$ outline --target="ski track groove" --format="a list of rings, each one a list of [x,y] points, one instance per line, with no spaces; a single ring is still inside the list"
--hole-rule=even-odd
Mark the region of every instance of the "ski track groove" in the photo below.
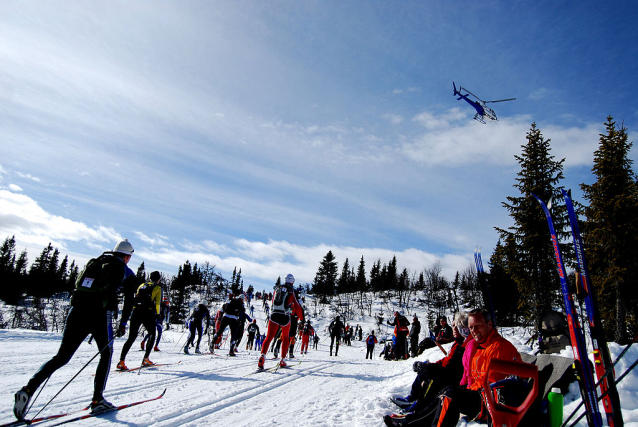
[[[179,414],[168,416],[160,421],[160,425],[172,426],[170,425],[180,426],[188,423],[197,421],[205,417],[240,403],[245,403],[247,400],[262,396],[265,393],[271,392],[300,379],[323,370],[331,366],[332,362],[324,362],[317,366],[302,371],[297,369],[290,371],[290,375],[270,381],[266,385],[256,386],[249,386],[240,391],[235,391],[224,396],[219,397],[216,401],[197,409],[190,410],[185,414]],[[272,378],[273,373],[269,372],[255,373],[255,375],[268,375],[268,381]],[[267,380],[259,380],[262,384],[267,382]],[[170,424],[163,424],[167,422]]]

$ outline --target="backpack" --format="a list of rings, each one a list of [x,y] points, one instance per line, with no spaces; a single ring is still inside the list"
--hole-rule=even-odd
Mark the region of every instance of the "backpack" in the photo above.
[[[152,296],[155,287],[160,285],[158,285],[151,282],[143,284],[139,287],[135,296],[135,308],[143,310],[155,310],[155,305]]]
[[[288,314],[288,308],[285,304],[288,296],[290,292],[289,286],[280,285],[275,287],[275,289],[273,297],[273,301],[272,312],[283,313]]]
[[[549,354],[558,353],[567,346],[572,344],[569,337],[568,326],[565,317],[561,312],[551,311],[544,314],[541,319],[539,346],[543,354]]]
[[[100,302],[103,308],[106,307],[110,296],[106,292],[111,291],[115,292],[122,282],[124,278],[125,271],[123,261],[119,258],[113,255],[105,253],[96,258],[90,259],[76,281],[74,294],[73,298],[74,302],[83,301]]]
[[[371,335],[367,337],[366,343],[369,345],[374,345],[375,341],[374,343],[374,336]]]

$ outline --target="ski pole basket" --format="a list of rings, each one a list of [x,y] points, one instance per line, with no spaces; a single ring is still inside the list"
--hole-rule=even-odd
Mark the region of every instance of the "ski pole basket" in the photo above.
[[[483,397],[492,420],[493,427],[516,427],[537,397],[539,388],[538,383],[538,366],[522,362],[507,361],[496,359],[492,359],[488,366],[483,385]],[[514,375],[519,377],[532,379],[531,389],[522,403],[517,407],[505,405],[496,401],[491,387],[495,385],[489,383],[490,372],[497,372],[509,375]]]

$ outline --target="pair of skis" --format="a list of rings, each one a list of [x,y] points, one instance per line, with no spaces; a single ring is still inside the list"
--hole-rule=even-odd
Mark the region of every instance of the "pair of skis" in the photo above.
[[[489,290],[485,278],[485,274],[481,254],[481,247],[477,246],[475,249],[474,256],[479,284],[481,288],[482,297],[485,305],[489,310],[492,317],[492,323],[495,328],[496,326],[496,320],[491,297],[491,294]]]
[[[289,364],[285,367],[280,367],[279,363],[278,363],[274,366],[267,368],[257,369],[257,370],[246,375],[244,377],[249,376],[255,374],[263,372],[267,372],[276,373],[280,368],[283,369],[288,369],[301,364],[303,362],[299,361],[298,362]]]
[[[158,396],[152,398],[134,402],[117,406],[112,409],[96,413],[88,413],[64,420],[51,426],[52,427],[94,417],[139,405],[145,403],[161,399],[165,395],[166,389]],[[88,410],[90,406],[79,410],[65,413],[35,418],[30,420],[17,421],[0,425],[0,427],[10,427],[36,424],[47,421],[51,421],[83,412]]]
[[[592,344],[594,351],[595,371],[599,381],[607,421],[610,427],[620,427],[624,425],[621,411],[620,402],[615,381],[606,377],[606,373],[613,368],[598,309],[591,285],[576,215],[570,195],[567,191],[562,190],[563,196],[568,213],[576,255],[582,281],[588,318]],[[586,411],[589,426],[600,427],[604,424],[598,406],[598,399],[592,370],[589,363],[585,338],[579,322],[573,298],[567,279],[567,275],[563,261],[551,213],[546,203],[536,195],[532,194],[540,204],[546,216],[549,227],[560,279],[562,291],[575,359],[579,362],[580,376],[579,384]]]

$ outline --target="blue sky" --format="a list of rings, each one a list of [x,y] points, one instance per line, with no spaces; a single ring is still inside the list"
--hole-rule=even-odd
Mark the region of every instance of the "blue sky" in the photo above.
[[[565,184],[580,199],[579,183],[592,181],[590,170],[599,135],[608,114],[629,128],[631,140],[635,141],[638,115],[635,99],[638,68],[638,5],[634,2],[542,2],[238,1],[140,2],[6,1],[0,3],[0,238],[16,234],[19,252],[26,247],[32,260],[49,241],[81,264],[112,246],[126,236],[137,250],[131,264],[174,274],[184,261],[211,263],[228,278],[235,266],[242,269],[246,284],[266,285],[291,272],[302,282],[311,282],[322,257],[331,249],[341,265],[347,256],[352,266],[364,255],[368,271],[377,258],[386,263],[395,254],[400,266],[417,273],[439,261],[447,278],[471,265],[474,247],[482,244],[485,260],[498,240],[493,227],[511,225],[502,203],[511,194],[518,167],[515,158],[533,121],[551,141],[555,158],[565,158]],[[516,101],[494,105],[500,121],[484,125],[472,120],[474,109],[452,97],[452,80],[486,100],[516,97]]]

